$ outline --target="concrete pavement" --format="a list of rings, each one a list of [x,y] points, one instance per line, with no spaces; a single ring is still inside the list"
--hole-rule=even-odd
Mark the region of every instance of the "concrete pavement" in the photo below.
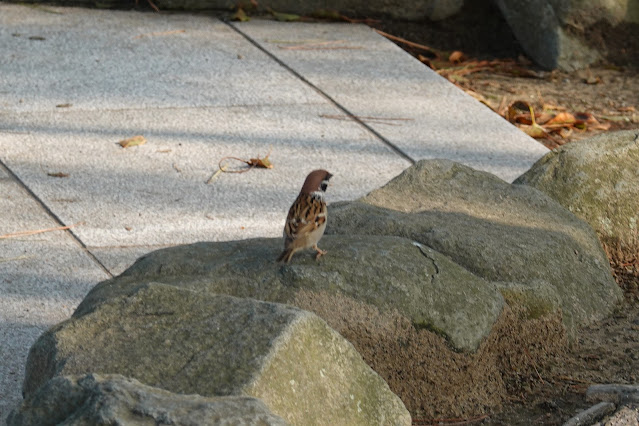
[[[207,16],[39,7],[0,3],[0,235],[70,225],[73,229],[0,239],[0,419],[20,401],[20,388],[29,347],[43,330],[68,317],[93,284],[120,273],[141,255],[156,248],[205,240],[223,240],[280,236],[286,212],[309,170],[322,167],[335,174],[328,196],[330,202],[358,197],[386,182],[418,159],[441,157],[456,160],[512,181],[547,150],[367,27],[361,25],[282,23],[258,20],[228,24]],[[274,169],[254,169],[244,174],[220,174],[212,183],[206,184],[225,155],[248,159],[269,154]],[[116,142],[140,134],[148,141],[144,145],[123,149]]]

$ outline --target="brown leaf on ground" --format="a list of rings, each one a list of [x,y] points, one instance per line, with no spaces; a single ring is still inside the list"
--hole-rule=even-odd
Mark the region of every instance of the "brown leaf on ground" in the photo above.
[[[258,157],[247,160],[232,156],[228,156],[221,159],[218,164],[219,170],[215,172],[207,182],[207,184],[211,182],[221,173],[244,173],[256,168],[272,169],[273,165],[269,159],[270,151],[266,156],[262,158]],[[230,170],[226,164],[222,164],[228,160],[233,160],[245,164],[250,167],[245,168]]]
[[[590,129],[593,130],[608,130],[610,127],[610,123],[601,124],[591,113],[585,112],[579,112],[574,114],[576,119],[574,126],[575,127],[582,130]]]
[[[528,102],[518,100],[513,102],[508,106],[505,117],[509,122],[514,123],[532,124],[532,120],[530,116],[530,106]]]
[[[598,84],[602,83],[602,81],[600,77],[591,75],[587,77],[584,82],[587,84],[593,85],[594,84]]]
[[[418,60],[423,63],[430,68],[434,70],[436,70],[437,69],[433,63],[432,64],[431,58],[429,58],[421,54],[418,54],[417,57]]]
[[[545,123],[545,127],[559,127],[570,126],[577,121],[573,114],[566,112],[562,112],[553,117],[552,119]]]
[[[545,129],[535,123],[536,124],[526,125],[520,125],[519,128],[527,134],[532,137],[536,139],[544,138],[548,138],[549,136]]]
[[[465,56],[463,52],[459,51],[453,51],[449,56],[448,58],[449,62],[455,63],[462,62],[465,58]]]
[[[241,7],[238,7],[238,8],[235,13],[231,16],[231,20],[234,21],[245,22],[250,20],[250,18],[246,13]]]
[[[46,174],[51,177],[64,178],[69,177],[69,175],[68,173],[60,172],[51,172]]]
[[[536,120],[537,124],[544,125],[550,121],[555,117],[554,115],[542,110],[542,113],[536,116]]]
[[[147,142],[145,137],[141,135],[138,135],[118,142],[118,143],[122,148],[128,148],[145,144]]]
[[[273,168],[273,164],[271,162],[268,158],[270,154],[269,154],[263,158],[259,158],[259,156],[256,158],[251,158],[247,163],[249,166],[254,167],[270,169]]]

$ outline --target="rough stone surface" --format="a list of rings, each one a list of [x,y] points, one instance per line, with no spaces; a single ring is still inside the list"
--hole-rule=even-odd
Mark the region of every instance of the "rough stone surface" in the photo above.
[[[538,64],[547,69],[560,68],[566,70],[573,70],[582,68],[598,60],[601,56],[578,38],[565,30],[562,26],[562,8],[567,8],[566,1],[532,0],[495,0],[516,37],[528,55]]]
[[[624,406],[619,409],[614,414],[600,422],[593,424],[593,426],[634,426],[639,425],[639,404],[629,404],[628,406]]]
[[[316,33],[308,23],[290,23],[284,26],[268,19],[232,24],[238,29],[357,117],[362,117],[368,126],[414,160],[444,158],[456,161],[477,169],[490,172],[509,182],[516,178],[549,151],[542,144],[528,136],[467,94],[451,86],[449,82],[417,60],[403,61],[407,53],[367,26],[336,23],[322,25]],[[286,46],[306,45],[314,41],[333,44],[339,49],[287,49]],[[365,163],[371,170],[370,162],[351,161],[351,167]],[[383,118],[380,123],[375,117]]]
[[[621,292],[612,277],[608,261],[593,230],[585,223],[542,192],[523,185],[511,185],[492,175],[446,160],[421,161],[381,188],[354,202],[338,203],[331,206],[327,234],[352,235],[395,235],[413,239],[447,256],[473,273],[487,280],[538,286],[541,281],[551,285],[562,309],[564,322],[569,333],[574,332],[575,326],[589,323],[606,315],[621,298]]]
[[[606,54],[606,46],[593,45],[595,38],[585,36],[595,27],[602,23],[612,27],[621,34],[627,26],[618,24],[639,24],[639,2],[635,0],[495,0],[497,4],[516,37],[527,54],[540,66],[550,69],[558,68],[569,71],[586,67],[600,59]]]
[[[639,247],[639,129],[603,134],[575,144],[569,144],[552,151],[539,160],[530,170],[517,179],[515,183],[529,185],[544,192],[582,219],[588,222],[603,239],[619,241],[624,247]]]
[[[601,402],[579,413],[565,422],[562,426],[579,426],[594,425],[597,421],[614,412],[616,408],[615,404],[605,402]]]
[[[575,0],[495,0],[497,4],[516,37],[528,55],[539,65],[548,69],[560,68],[566,70],[571,70],[583,68],[601,58],[600,54],[588,45],[577,33],[576,28],[581,30],[600,19],[620,20],[622,1],[593,0],[589,1]]]
[[[605,401],[617,404],[625,404],[629,402],[635,403],[639,403],[639,385],[615,384],[598,384],[589,386],[586,393],[586,397],[588,401],[595,402]]]
[[[231,424],[236,425],[265,425],[282,426],[288,424],[282,418],[272,414],[263,402],[255,398],[243,396],[203,397],[199,395],[185,395],[177,394],[155,387],[148,386],[136,380],[119,375],[100,375],[91,374],[83,376],[60,376],[50,380],[12,412],[7,421],[8,426],[52,425],[61,424],[72,426],[107,424],[135,425],[164,424],[190,426]]]
[[[283,247],[282,239],[260,239],[213,243],[201,243],[158,250],[143,257],[120,276],[97,285],[87,296],[76,312],[76,316],[86,313],[105,301],[129,291],[131,286],[143,282],[159,282],[208,293],[220,293],[275,302],[293,304],[300,291],[341,295],[387,311],[395,310],[407,318],[418,328],[428,328],[446,336],[455,348],[473,351],[490,331],[503,306],[503,299],[493,284],[475,276],[436,251],[407,239],[395,237],[344,236],[325,236],[319,245],[329,251],[318,264],[310,252],[296,254],[291,265],[282,266],[273,262]]]
[[[410,416],[399,398],[389,390],[387,383],[366,365],[353,346],[314,314],[289,306],[221,295],[208,295],[161,284],[148,283],[130,289],[129,295],[114,298],[98,306],[90,313],[76,317],[55,326],[42,335],[30,350],[23,390],[27,399],[54,376],[88,374],[120,374],[175,393],[196,394],[204,396],[250,396],[261,399],[273,413],[294,424],[382,424],[387,421],[394,424],[410,424]]]

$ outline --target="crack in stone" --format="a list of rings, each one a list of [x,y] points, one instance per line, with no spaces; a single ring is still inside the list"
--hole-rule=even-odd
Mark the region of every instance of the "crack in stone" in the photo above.
[[[429,255],[429,254],[424,250],[429,249],[423,245],[419,242],[413,241],[412,244],[417,247],[418,247],[423,256],[430,260],[432,263],[435,269],[435,274],[431,275],[433,281],[435,279],[435,275],[438,275],[440,272],[439,268],[434,258]]]

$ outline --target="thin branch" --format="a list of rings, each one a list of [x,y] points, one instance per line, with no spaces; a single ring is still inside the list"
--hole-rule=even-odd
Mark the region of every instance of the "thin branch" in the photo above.
[[[377,29],[375,29],[376,32],[385,37],[391,40],[399,42],[407,45],[413,47],[424,50],[430,52],[439,57],[438,53],[432,48],[424,45],[413,42],[407,40],[387,33]]]
[[[23,231],[2,235],[0,235],[0,239],[4,239],[13,238],[32,235],[48,232],[64,230],[67,230],[79,225],[84,224],[84,222],[79,222],[73,225],[51,228],[41,229],[35,230]]]
[[[244,173],[253,169],[256,165],[257,164],[246,161],[237,157],[229,156],[226,157],[222,158],[219,163],[219,168],[222,172],[229,173]],[[239,161],[244,163],[248,165],[249,167],[248,169],[238,170],[227,170],[226,171],[225,166],[222,166],[222,162],[229,159],[231,159]]]
[[[0,258],[0,263],[4,263],[12,261],[23,260],[33,258],[33,256],[23,255],[21,256],[10,258]]]

